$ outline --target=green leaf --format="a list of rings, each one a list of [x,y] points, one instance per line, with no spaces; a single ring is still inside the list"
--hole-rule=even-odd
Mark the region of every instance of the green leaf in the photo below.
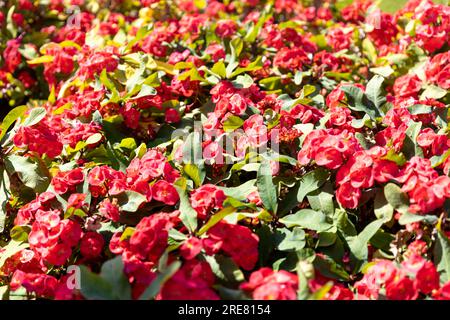
[[[46,116],[46,112],[45,108],[41,107],[37,107],[32,109],[27,117],[23,123],[22,126],[26,127],[31,126],[32,126],[38,123]]]
[[[332,245],[336,242],[337,236],[338,235],[334,232],[321,232],[319,235],[318,241],[316,245],[318,247],[327,247]]]
[[[322,168],[315,169],[317,170],[309,172],[302,177],[299,188],[298,192],[297,197],[298,202],[302,202],[307,195],[312,192],[320,188],[326,181],[328,177],[328,171]]]
[[[298,182],[297,184],[291,188],[290,187],[288,192],[285,196],[280,202],[280,209],[278,212],[278,216],[282,217],[288,213],[298,205],[297,196],[299,186]],[[313,209],[317,211],[317,208],[313,208]]]
[[[0,300],[8,300],[9,286],[7,285],[2,285],[4,286],[0,286]]]
[[[232,78],[232,74],[235,69],[239,64],[237,60],[236,48],[234,47],[233,42],[230,42],[230,46],[231,54],[229,59],[228,64],[226,67],[226,77],[228,78]]]
[[[200,134],[197,132],[191,132],[187,137],[184,144],[183,149],[183,162],[188,163],[199,163],[202,159],[202,144],[200,140]]]
[[[221,281],[228,283],[242,283],[245,279],[244,275],[240,269],[232,259],[219,254],[215,254],[217,255],[211,256],[206,255],[205,259],[209,264],[214,275]]]
[[[365,38],[362,42],[363,53],[369,58],[370,62],[375,63],[377,58],[377,51],[374,44],[373,43],[369,38]]]
[[[194,182],[196,186],[197,187],[201,186],[205,178],[206,174],[205,170],[204,169],[204,165],[197,166],[197,165],[189,163],[188,163],[184,165],[183,170]]]
[[[350,278],[349,274],[345,271],[343,267],[327,255],[316,255],[313,262],[315,270],[316,269],[323,275],[334,279],[348,281]]]
[[[326,184],[324,188],[321,188],[311,193],[307,197],[308,201],[312,209],[316,211],[320,211],[328,215],[333,215],[335,208],[333,200],[334,194],[331,184]]]
[[[379,75],[385,78],[387,78],[395,72],[388,64],[387,66],[372,68],[370,68],[370,71],[375,74]]]
[[[127,190],[122,193],[118,195],[118,199],[120,208],[123,211],[132,212],[136,212],[139,208],[141,204],[147,201],[147,198],[143,195],[137,192],[129,190]]]
[[[381,117],[380,111],[368,98],[360,88],[352,85],[345,85],[340,88],[347,94],[349,108],[353,110],[367,113],[374,121],[377,117]],[[372,92],[372,98],[376,93]]]
[[[359,129],[365,127],[363,126],[371,127],[371,120],[369,115],[365,114],[362,119],[356,119],[356,118],[352,120],[352,127]]]
[[[390,205],[396,210],[402,213],[407,212],[409,207],[409,199],[407,195],[402,191],[400,187],[393,183],[388,183],[384,188],[384,194],[385,198]]]
[[[226,70],[225,65],[223,61],[224,60],[219,60],[219,61],[215,63],[211,69],[211,71],[219,76],[223,79],[226,77]]]
[[[364,135],[363,133],[357,132],[355,135],[356,138],[361,146],[366,150],[370,149],[372,145]]]
[[[438,220],[438,217],[431,215],[424,215],[414,214],[407,211],[404,211],[401,215],[399,220],[398,221],[400,225],[404,225],[417,222],[423,222],[431,225],[435,224]]]
[[[243,74],[245,75],[241,75],[237,76],[236,80],[232,81],[233,87],[241,89],[248,88],[254,83],[253,78],[248,75],[249,74]]]
[[[435,168],[443,164],[447,159],[450,155],[450,149],[439,156],[434,156],[430,158],[431,164],[433,168]]]
[[[433,109],[431,106],[420,104],[416,104],[411,106],[410,106],[407,108],[409,112],[413,115],[423,114],[427,114],[431,113]]]
[[[127,52],[132,49],[132,47],[142,39],[146,37],[146,36],[153,30],[149,28],[148,25],[144,25],[146,26],[140,28],[137,32],[135,37],[128,43],[123,52]]]
[[[120,241],[124,241],[130,239],[134,233],[135,232],[135,228],[131,227],[126,227],[122,233],[122,235],[120,237]]]
[[[198,231],[197,235],[199,236],[205,233],[206,232],[215,225],[222,220],[227,216],[235,212],[236,211],[234,207],[227,207],[212,215],[211,217],[206,224],[202,226],[202,228]]]
[[[422,127],[422,122],[417,122],[411,121],[406,131],[406,135],[404,141],[402,150],[406,157],[410,158],[414,156],[418,156],[423,157],[423,152],[422,148],[418,145],[417,140],[417,138],[419,134]]]
[[[258,171],[256,184],[258,189],[258,192],[263,203],[266,209],[272,213],[276,213],[278,204],[277,199],[277,192],[276,187],[273,182],[271,170],[270,162],[264,158]]]
[[[303,79],[303,75],[301,71],[297,71],[294,76],[294,81],[295,85],[300,85],[302,83]]]
[[[99,78],[101,83],[110,91],[111,91],[112,94],[110,98],[110,102],[118,102],[120,98],[120,96],[115,84],[108,78],[108,73],[107,75],[106,69],[103,69],[101,73]]]
[[[248,195],[254,191],[258,190],[255,186],[256,179],[251,180],[247,181],[246,182],[236,187],[229,187],[215,186],[218,188],[224,191],[225,195],[229,197],[231,197],[240,201],[242,201],[246,200]]]
[[[80,266],[80,290],[82,295],[88,300],[131,300],[131,289],[127,278],[123,272],[123,264],[121,255],[104,263],[100,274],[93,273],[84,265]]]
[[[227,118],[223,123],[223,128],[225,131],[226,132],[231,132],[239,128],[244,124],[244,120],[240,117],[232,115],[228,117]]]
[[[273,14],[267,14],[265,13],[261,15],[257,23],[252,27],[251,27],[249,31],[246,35],[244,39],[244,41],[252,43],[255,42],[255,41],[257,37],[260,33],[260,31],[264,24],[272,15]]]
[[[368,98],[374,105],[379,111],[377,112],[381,113],[380,109],[382,105],[386,102],[386,98],[382,91],[382,85],[384,81],[384,77],[377,75],[376,75],[367,83],[366,90],[366,95]]]
[[[143,292],[139,298],[139,300],[147,300],[154,299],[155,297],[160,291],[165,282],[167,282],[178,270],[181,266],[181,262],[179,261],[175,261],[172,263],[154,279],[148,288]]]
[[[131,137],[127,138],[122,139],[119,145],[120,148],[129,150],[133,150],[137,148],[137,145],[135,139]]]
[[[394,209],[391,204],[387,201],[383,193],[379,191],[375,197],[374,204],[374,210],[375,216],[379,219],[383,220],[385,223],[391,221],[393,217]]]
[[[179,186],[183,184],[183,178],[179,178],[174,184],[175,187],[179,195],[180,201],[180,205],[179,209],[180,211],[180,218],[183,223],[192,234],[197,228],[198,223],[197,222],[197,213],[192,207],[185,187]]]
[[[103,137],[102,134],[97,132],[88,137],[85,142],[86,142],[86,145],[94,145],[101,141]]]
[[[13,38],[16,38],[17,36],[17,28],[14,22],[13,17],[14,12],[15,8],[15,5],[12,5],[9,9],[7,13],[6,26],[6,30],[8,30]]]
[[[19,118],[23,117],[28,108],[25,106],[19,106],[17,107],[16,107],[10,111],[8,113],[4,118],[0,127],[1,132],[0,133],[0,141],[2,140],[10,126]]]
[[[233,78],[242,73],[247,72],[255,71],[261,69],[263,66],[262,57],[260,56],[258,56],[255,61],[251,62],[248,66],[242,68],[238,68],[227,78]]]
[[[232,39],[230,43],[235,49],[236,51],[236,57],[239,57],[243,49],[243,45],[244,45],[243,41],[240,37],[236,37]]]
[[[345,239],[350,239],[353,237],[357,235],[357,233],[356,229],[354,225],[349,218],[347,212],[341,209],[337,209],[334,216],[333,217],[334,224]]]
[[[29,232],[31,231],[31,227],[29,226],[15,225],[10,231],[10,235],[12,239],[18,242],[22,242],[27,241]]]
[[[5,169],[0,169],[0,233],[4,231],[6,220],[7,211],[6,208],[10,195],[10,182],[8,174]]]
[[[133,96],[133,99],[137,99],[143,97],[149,96],[152,95],[156,95],[157,92],[155,88],[146,84],[142,84],[141,88],[139,92],[136,96]]]
[[[303,265],[306,268],[311,268],[313,269],[312,263],[304,260],[299,260],[297,266],[297,274],[299,282],[299,285],[297,295],[297,299],[300,300],[305,300],[309,297],[310,293],[310,290],[308,284],[308,279],[303,269]]]
[[[403,153],[396,153],[394,149],[390,149],[384,157],[382,157],[382,159],[391,161],[395,163],[399,166],[403,166],[407,161]]]
[[[294,227],[292,231],[286,228],[278,229],[275,234],[276,248],[281,251],[296,251],[302,249],[306,245],[305,234],[304,230],[298,227]]]
[[[447,236],[440,230],[438,230],[437,235],[436,243],[434,249],[434,262],[440,275],[440,281],[442,284],[450,281],[450,242]]]
[[[319,48],[320,49],[326,49],[328,45],[327,42],[325,35],[321,34],[315,34],[310,37],[310,41],[311,41],[316,44]]]
[[[420,99],[423,100],[430,99],[434,99],[438,100],[446,96],[448,92],[448,91],[440,87],[433,85],[428,85],[425,89],[423,93],[421,94]]]
[[[281,77],[277,76],[273,76],[275,77],[270,77],[259,80],[259,85],[263,88],[267,90],[275,90],[281,87],[282,83],[281,81]]]
[[[49,184],[49,178],[42,171],[38,164],[34,163],[30,157],[24,157],[15,155],[11,155],[5,158],[5,163],[7,171],[11,173],[17,173],[20,179],[24,185],[38,192],[44,192],[47,188]]]
[[[384,222],[384,220],[375,220],[366,226],[362,232],[356,237],[352,239],[349,243],[350,250],[354,257],[361,261],[366,261],[368,257],[368,250],[367,245],[370,240],[376,233],[380,229]]]
[[[131,300],[131,288],[128,279],[123,271],[124,267],[121,255],[105,262],[102,266],[100,276],[110,284],[113,289],[115,296],[120,300]]]
[[[338,10],[341,10],[350,5],[355,0],[337,0],[335,5]]]
[[[302,209],[294,214],[288,215],[280,219],[279,221],[284,224],[289,228],[294,226],[298,226],[300,227],[318,231],[319,232],[329,230],[333,225],[327,222],[327,218],[325,214],[321,212],[316,211],[309,209]]]
[[[144,60],[141,60],[140,63],[139,68],[135,69],[134,73],[127,79],[126,83],[127,97],[131,97],[135,94],[140,91],[142,84],[144,81],[144,75],[146,68],[146,64]]]

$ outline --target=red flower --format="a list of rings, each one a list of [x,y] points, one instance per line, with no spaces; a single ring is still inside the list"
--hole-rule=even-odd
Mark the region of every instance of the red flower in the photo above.
[[[254,300],[297,300],[298,278],[293,274],[283,270],[278,271],[274,271],[266,267],[252,273],[248,282],[241,284],[240,288],[243,290],[251,293]]]
[[[219,37],[224,38],[229,38],[235,34],[237,29],[237,23],[232,20],[221,20],[217,22],[217,26],[216,27],[215,32]]]
[[[216,62],[221,59],[225,58],[225,51],[223,47],[219,44],[211,44],[205,49],[205,53],[211,55],[213,61]]]
[[[140,112],[136,109],[132,107],[131,106],[131,105],[127,103],[124,108],[122,108],[120,112],[124,119],[124,122],[127,127],[133,129],[137,129],[139,126]]]
[[[159,180],[159,181],[155,183],[152,187],[152,194],[154,199],[169,205],[175,205],[179,200],[179,196],[177,191],[173,185],[169,183],[164,180]]]
[[[415,75],[411,74],[407,74],[405,75],[400,77],[396,79],[393,89],[395,94],[398,96],[403,97],[416,96],[416,95],[420,90],[422,85],[421,80]]]
[[[21,71],[18,76],[18,79],[23,83],[24,87],[28,89],[34,87],[37,81],[26,71]]]
[[[84,181],[84,176],[83,172],[81,168],[77,168],[72,170],[64,172],[60,172],[55,176],[54,176],[52,180],[52,184],[56,193],[60,194],[64,194],[69,191],[73,191],[76,186]]]
[[[343,207],[351,209],[355,208],[358,206],[359,200],[362,194],[361,193],[361,189],[352,187],[350,183],[345,183],[341,185],[340,186],[336,192],[336,196],[337,200]]]
[[[38,296],[45,297],[53,297],[56,287],[58,283],[58,280],[52,276],[44,274],[31,273],[27,273],[20,270],[16,270],[13,275],[10,283],[10,287],[12,291],[17,290],[21,285],[29,292],[35,292]]]
[[[223,191],[215,186],[210,184],[207,184],[200,187],[191,193],[190,199],[192,207],[197,211],[199,217],[203,219],[207,217],[205,216],[215,208],[222,208],[223,202],[226,197]]]
[[[172,108],[170,108],[165,111],[165,121],[168,123],[176,123],[180,122],[181,118],[179,113],[176,109]]]
[[[44,256],[46,261],[51,264],[53,265],[60,266],[66,263],[66,262],[71,255],[72,253],[71,247],[65,244],[61,243],[49,248],[47,253]]]
[[[418,297],[418,292],[415,287],[413,281],[403,275],[395,277],[397,278],[389,282],[386,286],[386,297],[390,300],[414,300]]]
[[[425,73],[428,80],[439,85],[441,87],[446,90],[450,89],[450,52],[441,53],[436,55],[426,64],[426,68]]]
[[[308,63],[311,60],[307,56],[305,51],[300,48],[295,48],[291,49],[284,47],[276,53],[273,62],[274,65],[284,69],[287,69],[292,71],[301,70],[304,64]]]
[[[27,148],[31,151],[37,152],[41,156],[44,154],[51,158],[54,158],[60,154],[62,150],[63,146],[60,142],[56,133],[52,130],[46,125],[41,122],[38,124],[31,127],[20,127],[16,134],[14,136],[13,141],[16,146],[20,148]]]
[[[118,61],[116,57],[112,53],[104,51],[98,51],[100,52],[86,53],[84,58],[79,62],[80,65],[78,73],[81,79],[92,79],[95,74],[100,74],[104,68],[108,72],[112,72],[116,69],[118,65]]]
[[[105,243],[104,239],[102,235],[96,232],[87,232],[83,237],[81,240],[80,247],[80,251],[83,256],[84,257],[88,259],[94,259],[100,256],[103,249]]]
[[[139,259],[157,262],[160,256],[164,251],[167,245],[168,235],[168,228],[170,227],[169,216],[166,214],[161,213],[159,214],[154,214],[141,220],[136,227],[134,232],[129,241],[130,245],[129,248],[130,252],[137,256]]]
[[[180,255],[187,260],[190,260],[194,258],[199,254],[202,249],[202,241],[196,237],[192,237],[185,241],[181,247],[180,248]]]
[[[438,290],[433,293],[433,298],[437,300],[450,300],[450,282],[448,282],[445,284]]]
[[[234,225],[221,221],[211,228],[208,232],[208,237],[203,244],[207,252],[214,253],[221,249],[227,254],[241,267],[246,270],[250,270],[254,268],[258,258],[258,245],[259,237],[246,227],[238,225]]]
[[[425,294],[430,294],[434,290],[439,288],[439,275],[433,263],[429,261],[426,261],[421,268],[417,271],[415,279],[415,285],[418,290]]]
[[[215,279],[210,266],[206,261],[188,260],[182,267],[170,280],[166,282],[157,297],[158,300],[178,300],[182,299],[195,300],[218,300],[219,296],[211,289]]]
[[[99,213],[100,213],[104,216],[113,221],[118,222],[120,217],[120,211],[116,201],[113,200],[112,203],[109,199],[105,199],[100,203],[99,208]]]

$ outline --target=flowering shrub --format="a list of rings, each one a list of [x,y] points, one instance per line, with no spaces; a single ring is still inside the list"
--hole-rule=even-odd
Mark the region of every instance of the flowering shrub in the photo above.
[[[450,52],[450,7],[439,1],[423,0],[397,1],[307,1],[129,0],[55,1],[4,0],[0,12],[0,102],[4,115],[0,130],[0,296],[4,299],[320,299],[332,300],[387,299],[397,300],[450,299],[450,150],[449,127]]]

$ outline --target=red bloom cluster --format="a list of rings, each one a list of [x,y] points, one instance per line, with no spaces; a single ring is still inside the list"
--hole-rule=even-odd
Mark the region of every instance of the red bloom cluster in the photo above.
[[[248,282],[242,284],[240,288],[250,293],[253,299],[258,300],[295,300],[297,296],[298,281],[297,276],[284,270],[278,271],[274,271],[269,268],[262,268],[257,271],[253,272],[250,277]]]
[[[190,197],[191,204],[193,208],[197,211],[199,218],[205,219],[210,212],[214,209],[223,207],[223,201],[225,200],[225,196],[224,192],[213,185],[203,185],[192,193]]]
[[[313,159],[317,165],[325,167],[329,169],[337,169],[353,154],[361,148],[352,132],[334,130],[332,129],[319,129],[321,130],[316,130],[307,135],[302,147],[297,156],[299,163],[306,166]]]
[[[247,228],[243,226],[230,224],[225,222],[221,222],[212,227],[208,232],[208,237],[202,242],[207,254],[211,255],[216,253],[221,250],[228,255],[241,267],[246,270],[252,270],[254,267],[258,259],[258,245],[259,239],[257,235]]]
[[[439,287],[439,276],[433,263],[425,259],[414,251],[407,259],[397,266],[393,261],[381,260],[369,269],[362,279],[355,284],[358,294],[362,298],[378,298],[380,294],[390,300],[414,300],[418,298],[421,293],[426,295],[432,293],[439,295],[438,291]]]

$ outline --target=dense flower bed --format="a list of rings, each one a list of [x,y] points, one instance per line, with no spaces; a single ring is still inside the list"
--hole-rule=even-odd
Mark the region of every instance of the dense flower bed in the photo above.
[[[382,1],[379,8],[370,1],[230,0],[49,0],[3,0],[0,4],[0,101],[2,108],[0,171],[0,297],[13,299],[450,299],[450,150],[448,105],[450,84],[450,7],[432,0]]]

